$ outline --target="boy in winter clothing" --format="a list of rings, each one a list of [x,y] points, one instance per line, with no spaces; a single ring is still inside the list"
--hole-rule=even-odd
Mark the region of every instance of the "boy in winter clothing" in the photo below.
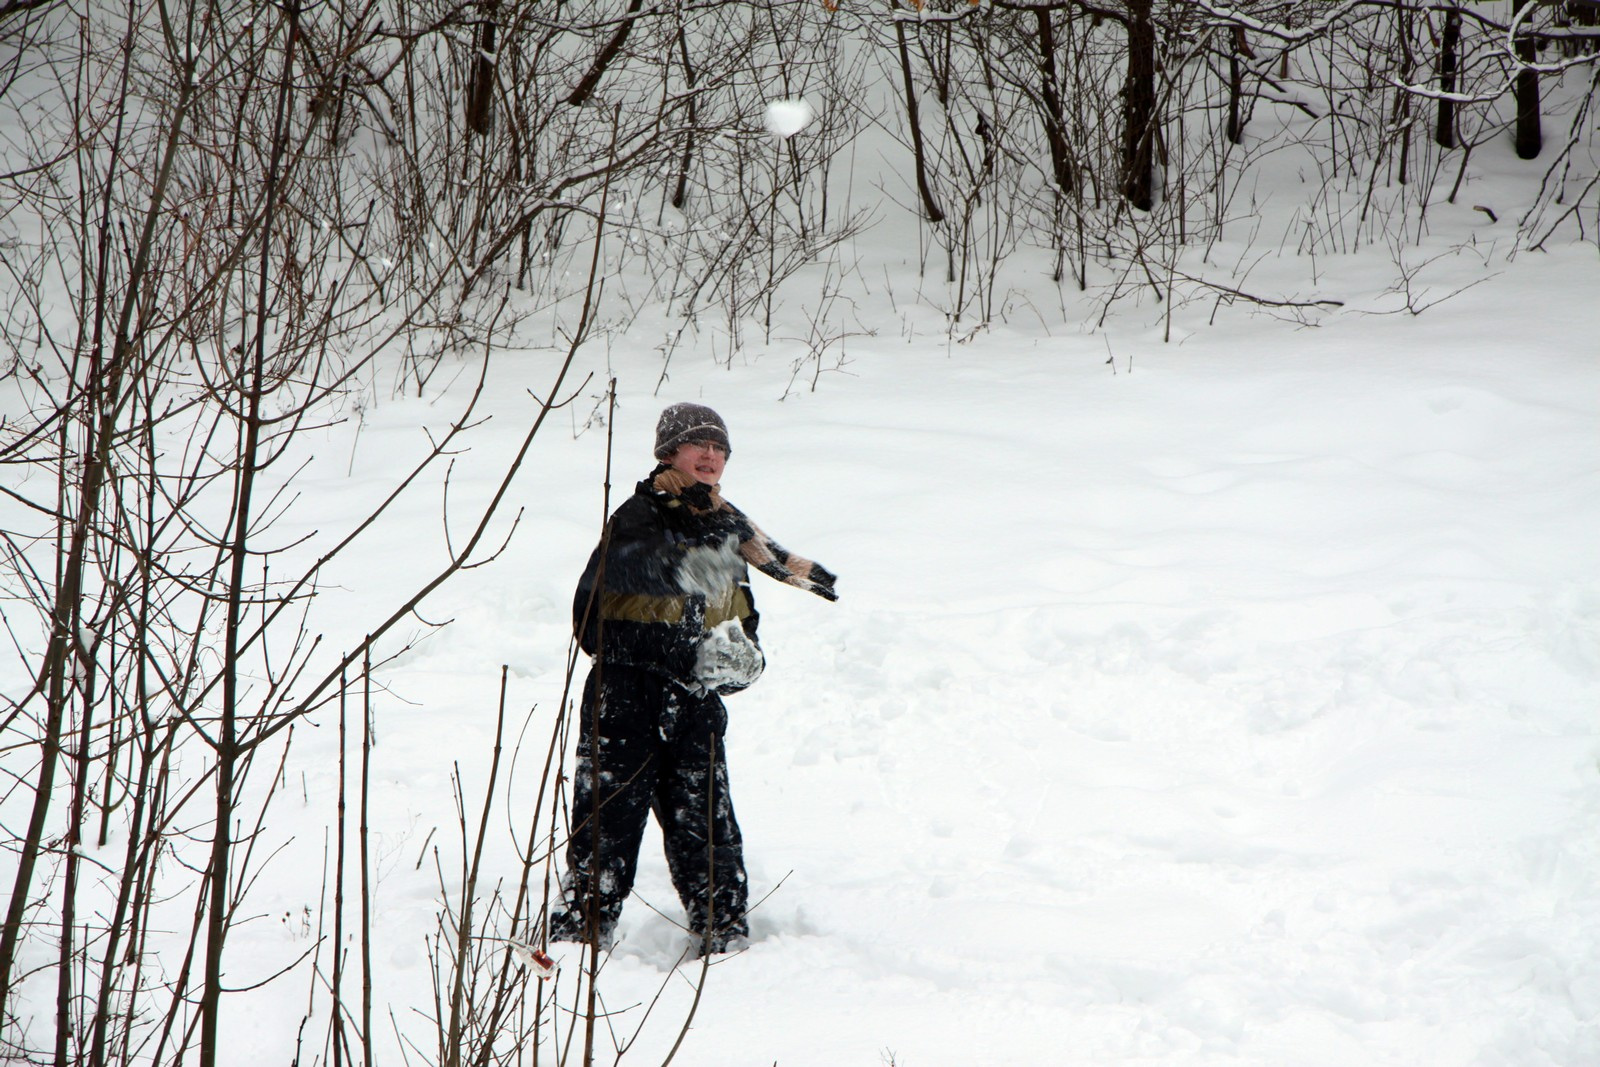
[[[632,887],[647,814],[653,810],[662,830],[668,868],[701,954],[721,952],[748,937],[747,890],[741,838],[729,795],[723,741],[728,719],[722,696],[745,689],[765,668],[747,565],[833,601],[835,575],[774,543],[720,495],[720,477],[731,452],[726,423],[708,406],[685,403],[668,406],[658,421],[655,446],[657,465],[612,516],[578,584],[573,607],[574,633],[594,662],[584,687],[563,901],[549,919],[549,939],[611,944],[622,906]]]

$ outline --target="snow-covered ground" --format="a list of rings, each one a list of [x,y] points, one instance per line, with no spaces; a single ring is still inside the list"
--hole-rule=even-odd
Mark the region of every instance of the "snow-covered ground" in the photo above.
[[[912,310],[851,347],[848,366],[782,402],[795,352],[748,350],[731,368],[682,352],[658,395],[659,353],[623,344],[579,369],[618,377],[613,502],[647,471],[654,418],[665,402],[695,398],[724,413],[735,445],[723,490],[776,538],[840,573],[835,605],[756,577],[769,668],[758,686],[729,700],[731,776],[758,908],[749,951],[716,962],[679,1062],[713,1065],[972,1064],[1563,1065],[1600,1061],[1600,359],[1600,268],[1593,246],[1520,257],[1494,280],[1418,317],[1387,314],[1393,299],[1326,281],[1349,305],[1306,329],[1236,314],[1223,326],[1115,323],[1107,333],[1001,324],[954,345],[931,312]],[[512,730],[532,711],[512,784],[496,798],[489,877],[514,880],[512,836],[522,833],[563,678],[571,589],[599,528],[605,432],[576,432],[603,386],[596,378],[539,438],[513,495],[526,514],[500,560],[451,584],[423,614],[455,621],[386,671],[373,764],[380,997],[426,1045],[427,954],[439,891],[424,845],[459,863],[449,773],[459,763],[473,814],[489,760],[501,664],[509,664]],[[600,992],[623,1038],[665,989],[627,1062],[660,1062],[693,998],[678,911],[653,830]],[[425,443],[419,425],[443,417],[436,399],[385,398],[329,439],[307,526],[348,522],[363,479]],[[500,354],[491,367],[493,418],[456,465],[453,500],[497,475],[554,370],[548,352]],[[430,501],[341,579],[351,601],[409,589],[404,561],[426,568],[439,523]],[[305,839],[322,848],[334,740],[328,718],[296,739],[294,760],[306,768]],[[236,932],[230,970],[267,972],[304,934],[279,921]],[[279,864],[251,903],[268,917],[316,905],[318,879]],[[269,1030],[298,1018],[305,996],[284,984],[282,1019],[239,1006]],[[1474,278],[1470,263],[1432,279],[1446,291]],[[274,809],[282,826],[302,803],[298,790]]]
[[[521,472],[487,542],[512,535],[495,562],[460,575],[421,609],[451,623],[381,669],[371,770],[379,1062],[401,1063],[395,1033],[431,1049],[434,996],[428,946],[441,905],[436,862],[452,879],[461,861],[453,772],[474,826],[491,758],[502,665],[508,667],[508,770],[494,798],[483,880],[513,884],[552,722],[561,713],[572,589],[602,522],[607,433],[590,419],[616,376],[612,504],[647,471],[655,416],[666,403],[693,398],[727,417],[734,447],[723,491],[776,539],[840,574],[837,605],[755,576],[768,668],[759,685],[730,699],[729,763],[757,908],[749,950],[716,961],[676,1062],[710,1067],[1255,1065],[1259,1067],[1572,1067],[1600,1062],[1600,261],[1593,242],[1507,258],[1517,218],[1505,145],[1474,158],[1490,176],[1458,204],[1431,208],[1427,249],[1413,253],[1415,316],[1407,312],[1388,248],[1308,264],[1283,250],[1254,264],[1252,289],[1344,301],[1297,325],[1258,309],[1192,304],[1175,312],[1124,303],[1097,329],[1096,313],[1019,269],[996,323],[952,331],[916,290],[915,239],[882,226],[839,254],[858,259],[847,363],[831,351],[812,390],[802,345],[748,341],[727,366],[727,338],[682,345],[661,388],[663,317],[584,348]],[[226,1050],[236,1065],[287,1062],[301,1034],[308,1064],[324,1046],[327,1000],[303,965],[268,983],[312,946],[325,908],[338,739],[331,707],[298,727],[227,961]],[[559,355],[531,345],[495,353],[480,423],[451,468],[448,520],[438,494],[418,494],[325,576],[315,626],[345,642],[416,589],[497,482],[553,381]],[[376,368],[361,412],[322,434],[275,539],[348,527],[460,409],[477,367],[466,358],[404,396],[393,363]],[[652,829],[617,948],[599,978],[609,1042],[636,1039],[624,1062],[660,1064],[695,996],[676,904]],[[804,271],[780,315],[779,337],[805,332]],[[1264,251],[1218,245],[1216,264]],[[52,988],[23,1010],[53,1012]]]

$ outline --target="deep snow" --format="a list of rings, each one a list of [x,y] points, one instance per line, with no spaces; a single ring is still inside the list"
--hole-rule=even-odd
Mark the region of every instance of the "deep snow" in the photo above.
[[[490,878],[510,878],[565,674],[571,590],[600,529],[607,437],[591,421],[609,375],[618,378],[613,505],[648,468],[653,419],[665,403],[694,398],[727,417],[734,446],[724,492],[777,540],[840,573],[837,605],[755,576],[768,668],[755,688],[731,698],[730,765],[757,909],[749,951],[717,962],[678,1062],[715,1067],[1223,1064],[1268,1067],[1571,1067],[1600,1061],[1600,442],[1600,263],[1593,243],[1507,259],[1516,216],[1491,180],[1470,199],[1499,206],[1498,223],[1463,203],[1434,206],[1416,280],[1439,305],[1408,315],[1385,247],[1319,262],[1315,292],[1346,301],[1302,328],[1249,308],[1181,308],[1168,344],[1163,308],[1120,306],[1101,331],[1085,306],[1051,313],[1049,285],[1020,295],[989,328],[958,330],[916,301],[915,240],[879,229],[841,254],[860,257],[857,319],[874,325],[806,389],[796,344],[748,345],[725,365],[726,336],[678,349],[660,392],[662,320],[581,352],[575,400],[541,434],[513,492],[522,517],[498,561],[460,576],[422,609],[452,623],[382,670],[372,774],[381,1062],[397,1064],[393,1029],[430,1048],[432,994],[426,948],[440,904],[432,850],[448,872],[460,861],[450,776],[458,767],[473,815],[489,762],[502,663],[510,669],[511,730],[524,738],[491,820]],[[417,495],[322,583],[317,625],[350,641],[443,560],[441,530],[486,497],[552,381],[557,355],[531,346],[494,355],[485,422],[452,467],[448,521],[437,493]],[[270,830],[293,844],[263,864],[227,954],[230,987],[261,983],[311,946],[324,878],[337,740],[330,710],[299,727]],[[469,358],[420,397],[397,394],[395,365],[376,369],[360,416],[324,432],[277,538],[348,527],[458,408],[476,370]],[[693,995],[675,904],[653,831],[600,991],[623,1038],[665,990],[626,1063],[659,1064]],[[288,1061],[312,984],[303,968],[228,1002],[227,1049],[236,1064]],[[1253,268],[1262,291],[1302,292],[1307,263],[1281,250]],[[327,1004],[319,997],[306,1047],[321,1048]],[[1242,261],[1247,247],[1221,243],[1214,262]],[[810,314],[793,296],[790,326]]]
[[[667,401],[699,399],[725,414],[735,446],[723,490],[774,537],[841,574],[836,606],[755,575],[769,667],[755,688],[731,698],[730,765],[758,910],[750,950],[717,963],[681,1057],[691,1064],[967,1064],[1564,1065],[1600,1059],[1600,548],[1600,310],[1593,248],[1522,257],[1495,281],[1417,318],[1351,306],[1307,330],[1247,317],[1161,344],[1161,323],[1094,334],[999,326],[952,345],[931,314],[852,347],[846,370],[782,402],[793,354],[750,350],[730,368],[681,355],[658,397],[659,355],[643,346],[608,353],[619,384],[612,501],[646,471],[655,415]],[[509,664],[515,716],[536,708],[515,779],[494,819],[499,874],[507,876],[562,681],[571,590],[599,528],[604,432],[574,432],[602,387],[591,381],[565,422],[540,438],[515,493],[528,510],[501,560],[450,585],[424,614],[455,620],[388,671],[376,749],[380,1003],[423,1004],[437,884],[418,852],[432,827],[451,867],[450,766],[460,763],[473,806],[491,746],[499,664]],[[666,995],[628,1061],[660,1062],[692,995],[687,977],[669,977],[685,940],[653,829],[601,993],[625,1036],[664,981]],[[330,439],[312,525],[338,525],[367,473],[392,467],[440,412],[429,400],[386,399]],[[495,357],[494,419],[456,468],[453,500],[498,471],[554,361],[534,352]],[[339,580],[352,603],[395,587],[396,560],[429,561],[399,530]],[[295,741],[314,798],[332,788],[327,719]],[[299,913],[318,885],[278,869],[260,910]],[[236,935],[232,960],[281,956],[283,929]],[[439,518],[420,507],[413,544],[428,545]]]

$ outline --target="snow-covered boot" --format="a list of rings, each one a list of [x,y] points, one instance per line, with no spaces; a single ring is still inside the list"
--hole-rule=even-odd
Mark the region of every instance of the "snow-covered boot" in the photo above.
[[[701,928],[690,929],[694,947],[694,958],[698,959],[710,955],[739,952],[748,947],[748,924],[742,917],[738,921],[718,927],[708,933]]]
[[[548,941],[553,942],[568,942],[586,944],[595,943],[595,939],[591,938],[582,915],[573,911],[559,909],[551,911],[548,927]],[[601,918],[598,923],[598,947],[603,951],[611,949],[615,943],[615,921]]]

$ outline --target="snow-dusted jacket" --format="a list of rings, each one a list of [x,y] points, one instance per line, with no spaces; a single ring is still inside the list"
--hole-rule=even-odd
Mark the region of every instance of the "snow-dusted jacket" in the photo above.
[[[751,642],[756,642],[759,621],[740,544],[753,533],[742,513],[716,498],[707,499],[708,509],[691,506],[696,496],[692,489],[676,492],[658,467],[611,516],[604,536],[592,554],[576,589],[573,606],[574,632],[582,649],[604,663],[628,665],[656,672],[687,688],[696,687],[696,660],[701,640],[718,625],[737,619]],[[740,686],[718,686],[720,692],[732,692]]]

